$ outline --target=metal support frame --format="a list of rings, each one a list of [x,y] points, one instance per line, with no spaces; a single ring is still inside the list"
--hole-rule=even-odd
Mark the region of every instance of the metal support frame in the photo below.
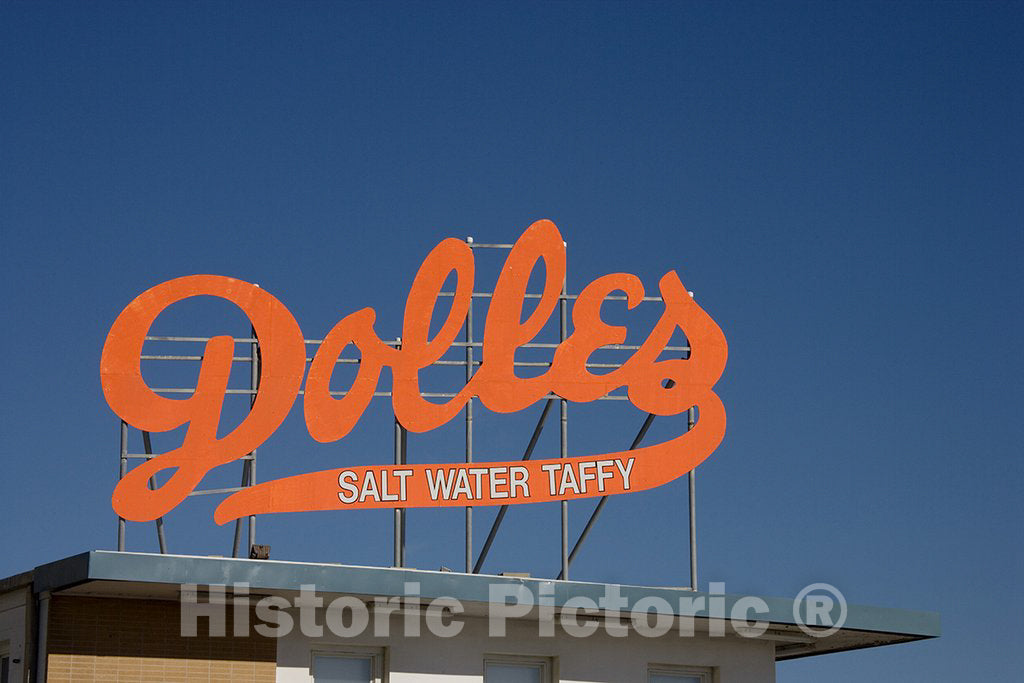
[[[609,496],[604,496],[599,501],[571,550],[568,541],[569,532],[568,501],[560,501],[560,572],[557,578],[568,580],[571,565],[607,503]],[[453,342],[452,348],[464,347],[463,359],[439,359],[433,364],[441,366],[464,366],[467,385],[482,361],[475,358],[475,349],[483,344],[474,338],[474,298],[492,298],[492,292],[472,292],[465,321],[465,342]],[[473,562],[473,506],[467,504],[465,511],[465,573],[480,573],[509,507],[505,504],[500,507],[477,559]],[[530,460],[552,407],[558,400],[560,417],[560,458],[568,458],[568,400],[550,393],[521,460]],[[260,347],[253,328],[249,337],[233,339],[237,343],[249,343],[249,354],[231,360],[250,363],[249,389],[227,389],[226,394],[247,394],[252,408],[259,390],[260,376]],[[695,470],[688,474],[689,560],[690,588],[697,590],[696,508]],[[570,294],[564,277],[559,298],[559,342],[528,342],[522,348],[555,350],[568,336],[568,303],[579,296]],[[145,454],[130,453],[128,447],[128,424],[120,422],[119,479],[127,475],[129,458],[153,458],[150,433],[142,431]],[[242,457],[243,469],[240,485],[236,487],[192,491],[189,496],[233,493],[255,484],[256,449]],[[407,509],[397,507],[394,511],[394,567],[406,567],[406,533]],[[465,463],[473,463],[474,398],[469,398],[465,408]],[[395,465],[407,464],[408,432],[396,419],[394,423]],[[142,354],[140,361],[202,361],[203,355],[164,355]],[[146,341],[206,343],[208,337],[147,336]],[[628,450],[638,448],[656,416],[649,413]],[[468,236],[465,243],[472,249],[511,249],[514,244],[480,244]],[[126,519],[118,517],[117,549],[126,550]],[[156,519],[157,535],[161,554],[167,551],[163,517]],[[242,519],[237,519],[235,524],[232,556],[239,557]],[[181,387],[152,388],[160,394],[192,394],[195,388]],[[247,520],[249,548],[256,542],[256,515],[250,515]],[[513,361],[513,367],[550,367],[550,361]],[[612,369],[621,367],[621,363],[586,362],[586,368]],[[423,398],[454,398],[456,392],[420,392]],[[639,345],[615,344],[602,347],[607,350],[636,351]],[[605,395],[596,400],[628,401],[628,395],[619,393]],[[698,415],[692,406],[687,412],[687,429],[693,429]],[[684,352],[683,359],[689,358],[688,346],[666,346],[664,350]],[[359,364],[359,359],[338,357],[337,364]],[[391,398],[392,391],[376,391],[372,396]],[[605,300],[627,300],[627,296],[609,295]],[[661,296],[644,296],[643,301],[662,301]],[[348,391],[329,391],[330,395],[339,397],[347,395]],[[441,291],[439,296],[454,297],[456,292]],[[543,295],[526,293],[525,298],[540,299]],[[151,476],[148,487],[156,489],[156,478]],[[306,344],[319,345],[324,340],[310,339]],[[391,345],[400,348],[402,339],[398,338]]]

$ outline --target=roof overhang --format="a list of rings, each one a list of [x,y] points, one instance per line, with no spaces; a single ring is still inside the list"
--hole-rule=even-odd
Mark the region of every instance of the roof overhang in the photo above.
[[[441,597],[454,598],[464,606],[467,615],[485,615],[497,605],[494,595],[538,606],[542,594],[557,612],[571,600],[584,598],[596,603],[613,589],[625,600],[623,613],[642,600],[660,599],[674,608],[674,619],[693,619],[695,631],[708,631],[742,599],[756,597],[768,608],[755,616],[769,627],[756,637],[774,641],[778,660],[934,638],[940,636],[940,619],[937,613],[848,605],[846,618],[840,630],[826,637],[811,637],[798,624],[792,599],[693,592],[686,588],[650,587],[397,568],[367,567],[317,563],[105,551],[90,551],[37,567],[32,574],[33,591],[62,594],[178,600],[182,584],[217,585],[247,584],[251,595],[295,595],[302,585],[312,585],[320,595],[352,595],[366,598],[404,596],[406,583],[418,583],[418,596],[423,603]],[[538,618],[536,609],[522,618]],[[598,611],[597,618],[612,616]]]

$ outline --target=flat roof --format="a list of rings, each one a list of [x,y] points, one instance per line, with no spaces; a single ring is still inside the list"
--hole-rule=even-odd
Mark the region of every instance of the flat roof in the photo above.
[[[936,613],[888,608],[848,605],[846,620],[839,631],[827,637],[811,638],[803,633],[794,614],[794,599],[705,593],[684,588],[652,587],[399,568],[350,566],[351,565],[93,550],[39,566],[31,572],[33,591],[66,594],[177,598],[181,584],[218,585],[248,583],[250,591],[272,594],[296,593],[301,585],[313,584],[318,592],[376,597],[403,595],[406,582],[419,583],[419,596],[425,601],[447,596],[476,607],[481,615],[491,603],[491,586],[498,586],[506,593],[537,605],[542,594],[550,600],[552,595],[556,611],[573,598],[588,598],[596,603],[613,586],[626,601],[625,613],[644,598],[659,598],[671,605],[676,617],[693,617],[696,624],[708,624],[717,616],[731,614],[733,605],[745,597],[760,598],[768,608],[767,614],[759,613],[756,618],[769,623],[769,630],[762,638],[776,641],[776,660],[780,660],[938,637],[940,633],[940,616]],[[709,613],[710,597],[724,602],[724,610]],[[680,599],[697,609],[680,608]]]

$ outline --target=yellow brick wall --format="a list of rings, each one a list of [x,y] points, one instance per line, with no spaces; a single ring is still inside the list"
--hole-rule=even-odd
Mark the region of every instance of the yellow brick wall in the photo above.
[[[246,637],[210,637],[205,634],[206,618],[198,621],[198,637],[181,637],[180,632],[180,608],[177,602],[149,600],[55,596],[51,599],[48,634],[48,680],[52,683],[86,683],[138,681],[153,682],[189,682],[274,683],[276,674],[276,641],[253,633]],[[226,626],[229,635],[232,627],[231,607],[227,606]],[[256,623],[250,614],[250,624]]]

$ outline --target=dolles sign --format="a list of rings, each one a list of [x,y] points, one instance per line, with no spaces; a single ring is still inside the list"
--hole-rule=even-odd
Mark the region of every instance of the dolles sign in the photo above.
[[[342,318],[325,337],[306,373],[306,350],[301,329],[287,308],[269,292],[244,281],[216,275],[194,275],[164,282],[139,295],[116,319],[107,337],[101,359],[101,380],[106,401],[117,415],[138,429],[159,433],[187,425],[182,445],[130,469],[114,490],[111,504],[118,515],[132,521],[150,521],[174,509],[214,467],[229,463],[259,447],[285,419],[305,381],[303,407],[308,432],[317,442],[337,442],[355,426],[370,402],[385,366],[391,369],[393,410],[398,421],[411,432],[426,432],[452,420],[474,396],[488,409],[502,414],[523,410],[552,393],[573,402],[591,402],[622,386],[637,409],[658,415],[676,415],[696,406],[700,418],[693,429],[667,441],[629,451],[545,460],[419,465],[371,465],[318,471],[256,484],[226,498],[215,511],[215,520],[221,524],[246,515],[307,510],[509,504],[571,499],[639,491],[667,483],[695,468],[720,444],[725,432],[725,409],[712,389],[724,370],[728,349],[722,330],[690,296],[673,270],[658,282],[665,310],[645,341],[621,367],[600,376],[588,372],[586,361],[600,346],[624,343],[627,328],[605,324],[600,317],[601,302],[611,293],[625,293],[630,310],[643,300],[645,289],[637,276],[619,273],[600,277],[581,290],[572,308],[573,331],[556,349],[548,372],[533,378],[518,378],[514,372],[515,350],[537,336],[558,305],[567,262],[563,239],[553,222],[540,220],[530,226],[511,249],[494,289],[485,322],[481,365],[454,398],[440,405],[421,398],[418,373],[445,355],[463,327],[474,287],[474,255],[466,242],[447,238],[431,251],[415,276],[406,304],[400,349],[383,343],[374,330],[375,310],[366,307]],[[260,385],[248,417],[221,439],[216,434],[235,348],[231,336],[215,337],[207,341],[195,391],[188,399],[170,399],[151,391],[140,374],[143,345],[152,323],[169,305],[196,296],[215,296],[236,304],[251,321],[261,348]],[[353,343],[362,355],[356,379],[341,399],[329,394],[330,379],[340,352]],[[430,339],[429,324],[444,282],[453,271],[457,280],[451,309],[439,332]],[[526,321],[522,320],[527,281],[536,263],[543,260],[546,276],[540,300]],[[677,327],[683,331],[692,349],[687,359],[657,360]],[[166,484],[150,490],[149,477],[164,470],[173,470]]]

